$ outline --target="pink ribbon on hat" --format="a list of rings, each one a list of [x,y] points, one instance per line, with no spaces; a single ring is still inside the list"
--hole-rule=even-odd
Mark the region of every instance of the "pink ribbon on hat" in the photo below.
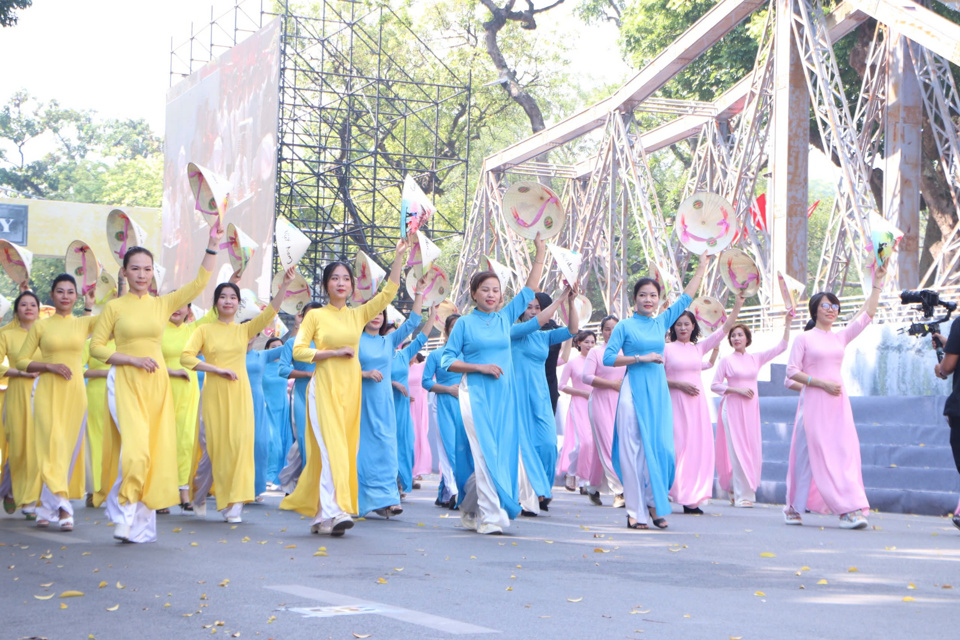
[[[82,294],[84,295],[96,286],[96,283],[87,285],[87,273],[88,275],[86,259],[87,250],[83,247],[78,247],[74,249],[74,253],[80,253],[81,257],[81,262],[83,273],[83,279],[81,289]]]
[[[433,271],[430,272],[434,274],[434,276],[429,282],[429,283],[424,291],[417,291],[421,296],[426,297],[431,291],[439,278],[439,274]]]
[[[694,315],[698,322],[701,322],[715,331],[716,329],[726,321],[726,317],[723,313],[720,319],[714,323],[712,323],[700,316],[698,309],[694,309]]]
[[[737,278],[732,266],[732,259],[728,259],[728,274],[730,277],[732,282],[736,288],[743,290],[749,286],[751,281],[759,279],[758,278],[757,274],[750,274],[742,284]]]
[[[289,291],[289,290],[285,292],[285,298],[288,298],[292,296],[304,293],[309,293],[309,288],[304,288],[299,290],[293,291]]]
[[[685,221],[685,216],[681,216],[680,226],[681,228],[681,241],[685,244],[691,240],[704,242],[710,247],[716,246],[718,240],[729,232],[730,226],[727,217],[727,212],[723,208],[723,219],[716,224],[721,228],[721,232],[716,236],[704,238],[690,233]]]
[[[559,201],[556,197],[551,195],[541,206],[535,218],[529,223],[525,223],[521,218],[515,207],[511,209],[512,214],[518,225],[524,228],[529,228],[537,224],[545,212],[547,206],[552,203],[560,205]]]
[[[127,243],[129,236],[129,226],[130,222],[128,216],[122,215],[124,222],[123,239],[119,251],[115,252],[118,257],[122,260],[126,252],[127,248]]]
[[[13,255],[11,255],[11,249],[8,247],[4,247],[4,251],[7,262],[13,265],[21,266],[26,267],[25,263],[23,261],[15,259]]]
[[[241,268],[245,266],[246,260],[244,256],[242,255],[238,255],[236,249],[239,248],[239,243],[229,240],[228,241],[220,244],[220,249],[227,249],[230,256],[240,262]],[[241,254],[243,253],[241,248]]]

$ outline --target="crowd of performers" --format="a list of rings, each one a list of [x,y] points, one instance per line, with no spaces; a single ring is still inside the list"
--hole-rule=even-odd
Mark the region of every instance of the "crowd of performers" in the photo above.
[[[477,272],[468,283],[475,308],[464,316],[450,315],[439,328],[445,343],[425,358],[420,355],[437,317],[431,308],[424,322],[419,293],[408,318],[399,327],[387,322],[386,309],[397,293],[408,243],[398,242],[392,268],[379,293],[361,305],[348,305],[356,283],[349,263],[328,263],[321,274],[326,304],[308,303],[296,317],[293,337],[253,350],[255,339],[274,319],[294,272],[288,269],[273,300],[252,321],[235,322],[241,299],[235,278],[216,287],[210,313],[194,318],[190,303],[206,289],[224,232],[215,225],[196,278],[171,294],[152,296],[153,256],[140,246],[125,251],[121,275],[128,288],[93,317],[92,292],[86,295],[84,316],[74,316],[78,285],[70,275],[57,276],[51,289],[54,314],[40,319],[40,298],[23,284],[11,322],[0,330],[0,357],[5,378],[2,495],[7,514],[19,510],[39,527],[71,531],[75,525],[72,501],[87,495],[88,507],[105,507],[118,541],[156,541],[156,516],[179,504],[181,512],[204,517],[210,495],[225,522],[241,523],[243,508],[275,484],[287,494],[279,507],[306,515],[312,533],[340,536],[354,526],[356,516],[395,517],[403,512],[402,498],[431,467],[429,433],[434,433],[441,480],[435,505],[458,510],[464,528],[481,533],[502,533],[513,518],[547,512],[555,486],[581,492],[596,506],[609,494],[631,529],[666,528],[673,503],[697,515],[713,496],[714,476],[734,507],[753,507],[762,465],[757,375],[762,366],[789,348],[788,385],[801,392],[787,472],[786,525],[800,525],[807,510],[839,515],[841,528],[864,529],[869,506],[862,481],[858,436],[840,372],[844,349],[872,321],[886,270],[878,268],[874,288],[853,320],[840,330],[832,329],[841,312],[839,300],[828,292],[810,298],[808,330],[790,343],[790,316],[786,318],[782,340],[769,351],[751,351],[751,330],[736,320],[744,298],[739,297],[724,325],[705,339],[689,306],[711,259],[704,254],[684,292],[667,306],[657,279],[639,278],[632,289],[634,309],[630,318],[604,317],[598,334],[579,330],[574,288],[567,287],[556,301],[538,290],[546,249],[540,237],[526,285],[507,301],[494,271]],[[715,367],[711,390],[721,397],[715,438],[701,371]],[[716,350],[725,339],[734,351],[716,364]],[[563,304],[570,324],[558,327],[552,319]],[[557,411],[557,393],[570,397]],[[558,431],[567,434],[558,453]]]

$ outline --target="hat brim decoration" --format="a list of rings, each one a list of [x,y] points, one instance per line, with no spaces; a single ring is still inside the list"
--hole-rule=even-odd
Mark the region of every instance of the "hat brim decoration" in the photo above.
[[[418,232],[421,227],[436,211],[435,206],[410,175],[405,175],[401,197],[401,237],[406,238]]]
[[[119,209],[114,209],[108,214],[106,226],[108,243],[113,257],[121,267],[127,250],[135,246],[142,246],[146,240],[146,235],[143,229],[127,214]]]
[[[311,301],[311,291],[309,283],[306,280],[299,272],[295,272],[294,279],[290,284],[284,295],[284,299],[281,304],[281,310],[291,315],[295,315],[299,313],[305,305]],[[276,297],[284,277],[284,271],[281,271],[274,275],[271,286],[271,295]]]
[[[778,271],[778,278],[781,294],[787,311],[795,314],[797,309],[797,302],[801,297],[806,286],[793,278]]]
[[[244,270],[252,259],[257,249],[257,244],[246,234],[231,222],[227,227],[226,237],[224,242],[220,244],[220,249],[226,249],[228,253],[230,263],[235,272]]]
[[[505,291],[508,286],[512,286],[512,282],[515,272],[507,266],[488,256],[484,256],[486,263],[486,270],[494,273],[500,281],[502,291]]]
[[[435,319],[441,328],[445,325],[447,318],[452,315],[459,313],[457,306],[448,299],[443,301],[437,306]]]
[[[421,293],[423,300],[423,307],[429,307],[438,304],[448,297],[451,289],[449,278],[445,272],[437,265],[432,265],[424,277],[425,281]],[[407,273],[406,280],[407,291],[411,298],[415,297],[417,292],[416,287],[420,278],[416,277],[415,272],[412,270]]]
[[[549,188],[536,182],[519,182],[510,186],[504,194],[502,210],[505,225],[523,238],[534,239],[538,233],[543,240],[557,236],[562,230],[567,216],[558,196]]]
[[[355,287],[351,299],[354,304],[361,304],[367,301],[375,295],[381,283],[386,276],[386,271],[378,265],[364,251],[358,251],[355,260],[354,267]]]
[[[0,265],[9,277],[18,284],[23,282],[29,280],[32,264],[33,254],[24,247],[14,244],[6,240],[0,240]]]
[[[108,302],[117,296],[118,288],[116,281],[112,275],[104,268],[100,273],[95,288],[95,294],[94,311],[99,313]]]
[[[273,322],[266,328],[262,332],[265,337],[270,338],[281,338],[288,333],[288,329],[279,316],[275,316]]]
[[[731,244],[736,234],[736,220],[733,207],[720,195],[707,192],[698,192],[689,197],[679,205],[676,216],[676,224],[681,244],[692,253],[697,254],[717,255]]]
[[[155,296],[159,296],[166,272],[166,269],[154,261],[153,270],[154,275],[149,289],[149,293]]]
[[[869,217],[870,223],[870,236],[866,250],[872,254],[873,262],[871,270],[887,264],[890,258],[896,250],[904,233],[878,213],[871,213]]]
[[[286,218],[281,215],[276,219],[275,234],[278,257],[281,266],[284,271],[299,263],[311,244],[310,239]]]
[[[235,322],[240,323],[251,320],[258,316],[262,310],[267,306],[259,300],[255,292],[249,289],[241,289],[239,304],[235,317]]]
[[[710,335],[721,328],[726,321],[727,316],[722,304],[714,298],[707,296],[702,296],[692,302],[689,309],[694,316],[699,326],[701,331],[705,337]]]
[[[579,323],[581,327],[590,322],[593,310],[591,301],[585,296],[581,294],[575,298],[574,303],[577,313]],[[564,325],[570,325],[566,304],[561,304],[559,310],[559,314]]]
[[[66,273],[73,276],[77,282],[80,295],[86,295],[88,291],[96,288],[99,277],[104,268],[93,252],[90,246],[80,240],[75,240],[68,246],[65,256],[65,269]]]
[[[438,246],[429,239],[425,234],[418,232],[415,237],[416,238],[414,247],[409,256],[407,262],[407,266],[412,268],[418,279],[422,277],[425,272],[430,269],[435,260],[441,255],[441,251]]]
[[[578,283],[580,270],[583,258],[579,252],[561,247],[548,242],[547,246],[551,254],[567,285],[573,286]]]
[[[732,248],[722,252],[718,261],[718,268],[722,279],[729,291],[735,294],[750,297],[756,294],[759,290],[761,283],[760,271],[755,262],[751,257],[740,249]]]
[[[215,227],[217,223],[221,223],[229,204],[230,183],[224,178],[204,167],[190,162],[187,168],[191,191],[193,195],[195,208],[203,214],[203,218],[211,227]]]

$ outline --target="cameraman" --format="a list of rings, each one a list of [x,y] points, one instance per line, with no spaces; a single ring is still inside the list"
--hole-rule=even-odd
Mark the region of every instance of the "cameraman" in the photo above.
[[[935,373],[939,379],[947,379],[950,375],[955,373],[960,355],[960,322],[954,320],[949,333],[949,338],[945,340],[941,334],[932,334],[934,349],[943,344],[945,354],[943,360],[935,366]],[[945,404],[944,414],[947,418],[951,430],[950,441],[956,466],[960,473],[960,376],[953,375],[953,389]],[[960,503],[959,503],[952,519],[954,525],[960,528]]]

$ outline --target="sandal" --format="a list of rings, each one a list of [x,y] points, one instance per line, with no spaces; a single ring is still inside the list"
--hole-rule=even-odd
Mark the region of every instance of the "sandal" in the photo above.
[[[683,506],[684,514],[688,514],[701,515],[704,513],[702,509],[698,507],[689,507],[685,505]]]
[[[3,508],[6,514],[13,514],[16,510],[16,504],[12,496],[7,495],[3,499]]]
[[[628,515],[627,520],[627,527],[631,529],[640,530],[648,530],[649,526],[645,523],[643,523],[636,521],[633,523],[630,522],[631,519]]]
[[[783,512],[785,524],[790,525],[802,525],[802,520],[801,515],[794,510],[790,509]]]
[[[960,529],[960,514],[957,514],[953,515],[952,520],[953,524],[959,529]]]
[[[392,516],[397,516],[402,514],[403,513],[403,509],[402,507],[398,505],[394,505],[394,506],[389,507],[389,511]]]
[[[36,519],[36,527],[39,528],[44,528],[44,529],[49,527],[50,523],[48,520],[44,519]],[[36,518],[36,516],[33,517]]]
[[[653,525],[660,529],[668,529],[668,524],[665,517],[657,517],[651,508],[650,515]]]
[[[60,531],[67,532],[72,532],[74,528],[74,521],[73,516],[65,519],[61,519],[59,524],[60,528]]]
[[[374,513],[388,520],[393,514],[391,510],[387,508],[374,509]]]
[[[863,529],[868,526],[868,522],[861,512],[857,511],[844,514],[839,517],[840,523],[840,527],[844,529]]]

